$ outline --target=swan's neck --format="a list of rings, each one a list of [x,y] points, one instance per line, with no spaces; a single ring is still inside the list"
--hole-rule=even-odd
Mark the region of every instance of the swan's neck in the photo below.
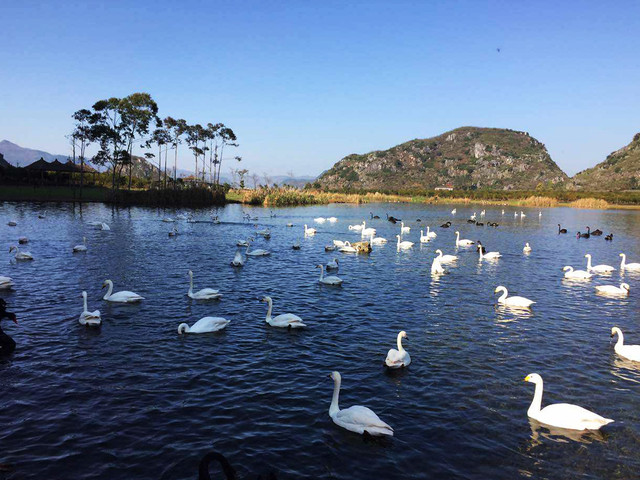
[[[87,296],[85,295],[83,295],[83,304],[84,312],[87,312],[88,310],[87,300]]]
[[[397,344],[398,350],[401,354],[405,352],[405,351],[402,345],[402,337],[401,333],[399,333],[397,339]]]
[[[191,295],[193,292],[193,277],[194,276],[190,275],[190,285],[188,293]]]
[[[320,280],[323,280],[324,268],[323,266],[320,266],[321,270],[320,276]]]
[[[430,231],[430,226],[427,226],[427,235],[429,235]]]
[[[621,269],[623,269],[625,268],[626,260],[626,255],[624,254],[621,255],[622,259],[621,264]]]
[[[499,301],[505,301],[508,295],[508,291],[504,288],[500,290],[504,293],[499,297]]]
[[[268,301],[268,310],[266,316],[266,321],[267,321],[271,320],[272,306],[272,301],[270,298]]]
[[[334,388],[332,400],[329,411],[329,415],[332,416],[339,412],[339,397],[340,387],[341,381],[335,378],[334,383]]]
[[[589,255],[587,258],[587,270],[591,270],[592,266],[591,262],[591,258]]]
[[[111,296],[113,289],[113,284],[110,280],[108,283],[108,288],[107,292],[103,298],[105,300]]]
[[[618,339],[614,348],[616,350],[624,346],[624,339],[623,335],[621,331],[617,331],[616,333],[618,334]]]
[[[531,404],[527,412],[530,417],[532,417],[539,413],[541,409],[541,405],[543,393],[543,384],[542,379],[540,382],[535,384],[535,390],[533,399]]]
[[[482,259],[484,257],[483,250],[482,246],[480,246],[479,251],[480,259]]]

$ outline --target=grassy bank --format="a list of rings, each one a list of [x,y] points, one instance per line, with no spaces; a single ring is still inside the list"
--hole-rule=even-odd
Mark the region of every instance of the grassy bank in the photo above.
[[[528,207],[549,207],[566,206],[576,208],[602,209],[611,208],[640,208],[640,192],[582,192],[554,191],[550,192],[502,191],[435,191],[413,195],[365,192],[353,193],[327,192],[307,189],[303,190],[288,188],[263,188],[255,190],[230,190],[227,194],[227,200],[247,204],[277,207],[311,205],[334,203],[354,203],[403,202],[435,204],[469,204],[502,205]]]
[[[200,207],[216,205],[223,205],[225,201],[225,192],[222,188],[214,189],[199,187],[173,189],[121,190],[114,192],[109,188],[99,187],[87,187],[82,189],[62,186],[48,186],[42,187],[26,186],[13,186],[1,185],[0,190],[0,201],[68,202],[98,202],[145,206],[167,206]]]

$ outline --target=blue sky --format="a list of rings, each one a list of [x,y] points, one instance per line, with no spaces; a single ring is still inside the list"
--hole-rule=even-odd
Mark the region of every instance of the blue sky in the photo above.
[[[427,138],[463,125],[502,127],[524,130],[546,144],[553,158],[569,175],[593,165],[627,143],[640,128],[640,2],[545,2],[235,1],[130,1],[13,2],[4,4],[0,48],[0,139],[60,154],[69,151],[64,136],[73,128],[70,116],[77,109],[91,106],[97,99],[148,91],[159,104],[161,116],[183,117],[190,123],[223,122],[235,130],[241,146],[231,154],[243,156],[243,165],[254,173],[316,175],[347,154],[387,148],[413,138]],[[179,166],[189,168],[193,162],[184,147]]]

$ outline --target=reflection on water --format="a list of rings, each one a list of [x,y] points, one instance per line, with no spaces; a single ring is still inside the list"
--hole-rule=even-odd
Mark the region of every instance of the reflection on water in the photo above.
[[[592,431],[579,431],[555,427],[543,424],[533,419],[529,418],[529,422],[531,428],[530,447],[534,448],[542,444],[545,439],[554,442],[567,443],[569,440],[582,443],[589,444],[595,441],[604,442],[606,438],[604,433],[600,430]]]
[[[45,219],[38,219],[42,204],[0,204],[0,218],[17,220],[17,228],[0,221],[0,244],[7,248],[0,260],[0,274],[14,278],[15,290],[1,293],[21,322],[2,326],[19,344],[13,356],[0,362],[0,463],[16,466],[9,479],[54,478],[193,479],[201,454],[214,448],[227,454],[244,479],[251,472],[278,470],[280,479],[325,478],[352,480],[377,478],[554,479],[579,478],[634,478],[640,470],[640,372],[614,355],[609,339],[612,325],[618,325],[631,343],[640,343],[640,276],[617,270],[611,276],[578,283],[563,281],[563,265],[584,265],[584,253],[591,253],[603,264],[619,265],[619,252],[640,259],[640,216],[637,212],[559,209],[525,209],[526,218],[514,218],[512,209],[487,207],[485,222],[497,221],[499,228],[469,226],[465,221],[477,208],[458,206],[454,217],[450,208],[416,204],[338,205],[273,210],[235,205],[213,210],[185,211],[110,207],[99,204],[50,204]],[[545,403],[574,402],[615,420],[601,438],[531,427],[526,414],[533,393],[521,379],[534,370],[546,379]],[[333,385],[327,375],[335,369],[343,374],[342,405],[366,405],[396,429],[390,441],[370,443],[335,426],[328,415]],[[390,243],[375,247],[368,256],[324,251],[336,239],[358,242],[360,235],[347,227],[370,218],[369,211],[381,217],[366,222]],[[398,372],[387,372],[382,363],[399,330],[408,332],[412,366]],[[265,324],[264,294],[273,297],[275,314],[292,312],[304,319],[308,329],[288,332]],[[412,231],[402,238],[419,243],[419,230],[429,226],[439,234],[432,241],[398,253],[394,240],[401,227],[386,221],[385,213],[404,219]],[[177,335],[180,322],[191,324],[205,316],[220,316],[232,321],[224,331],[213,335]],[[132,290],[147,298],[137,306],[106,305],[100,285],[109,277],[118,290]],[[250,249],[267,248],[271,256],[245,258],[244,268],[230,267],[238,239],[255,238]],[[500,260],[479,262],[476,248],[455,248],[455,230],[502,254]],[[319,286],[317,266],[335,257],[339,259],[342,288]],[[531,310],[513,310],[497,304],[497,285],[536,301]],[[189,268],[194,271],[196,288],[219,288],[224,297],[214,302],[194,302],[187,298]],[[78,325],[83,290],[87,290],[89,307],[102,311],[102,329],[89,330]],[[631,295],[623,300],[597,297],[593,286],[622,280],[631,284]],[[558,222],[574,233],[588,225],[615,233],[614,242],[557,234]],[[437,248],[460,257],[455,264],[445,264],[446,275],[431,276],[430,269]],[[6,250],[23,235],[35,261],[16,263]],[[87,236],[87,252],[73,255],[70,250]],[[106,222],[112,230],[104,232],[88,225],[89,221]],[[337,216],[337,223],[314,224],[313,218]],[[315,236],[303,237],[304,223],[319,229]],[[192,221],[162,222],[163,217],[185,218],[192,212]],[[525,256],[521,248],[528,241],[534,250]],[[256,234],[268,227],[271,239]],[[437,227],[450,219],[453,228]],[[167,236],[175,225],[180,235]],[[244,221],[243,212],[257,220]]]

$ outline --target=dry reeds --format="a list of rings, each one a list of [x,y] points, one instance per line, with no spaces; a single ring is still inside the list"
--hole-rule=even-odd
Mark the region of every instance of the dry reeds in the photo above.
[[[574,208],[593,209],[605,209],[609,208],[610,204],[606,200],[593,198],[582,198],[569,203],[569,207],[570,206]]]

